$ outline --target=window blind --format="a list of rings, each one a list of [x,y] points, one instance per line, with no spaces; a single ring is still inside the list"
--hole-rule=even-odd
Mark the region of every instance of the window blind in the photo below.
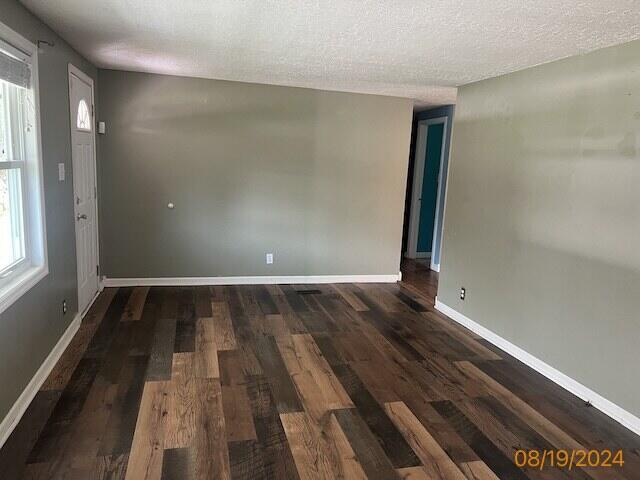
[[[26,63],[11,56],[0,50],[0,79],[23,88],[29,89],[31,85],[31,77],[30,66]]]

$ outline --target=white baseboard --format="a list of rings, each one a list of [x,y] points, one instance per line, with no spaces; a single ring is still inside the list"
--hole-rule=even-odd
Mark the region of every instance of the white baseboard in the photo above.
[[[436,272],[440,272],[440,264],[433,264],[430,266],[431,270],[432,270]]]
[[[0,448],[2,447],[20,421],[25,412],[30,404],[71,341],[81,325],[81,314],[77,314],[64,333],[46,358],[5,417],[0,424]]]
[[[436,297],[435,308],[455,321],[461,324],[530,367],[583,400],[590,403],[595,407],[636,434],[640,435],[640,418],[622,408],[575,380],[488,329],[470,319],[463,314],[440,302]]]
[[[189,286],[212,285],[249,285],[272,284],[313,284],[336,283],[394,283],[400,281],[401,275],[400,273],[387,275],[330,275],[308,276],[244,276],[216,277],[171,277],[149,278],[104,278],[104,287],[151,286]]]

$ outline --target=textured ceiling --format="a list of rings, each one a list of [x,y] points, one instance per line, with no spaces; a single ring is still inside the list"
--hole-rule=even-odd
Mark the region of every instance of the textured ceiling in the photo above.
[[[456,86],[565,57],[640,38],[640,0],[324,0],[22,0],[23,4],[48,24],[79,51],[100,67],[220,79],[410,97],[419,105],[455,103]]]

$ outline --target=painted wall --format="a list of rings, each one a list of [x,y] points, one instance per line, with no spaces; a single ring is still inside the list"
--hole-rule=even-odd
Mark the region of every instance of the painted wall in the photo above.
[[[4,417],[73,319],[77,312],[77,288],[74,222],[73,213],[73,189],[71,156],[68,87],[68,63],[71,62],[91,76],[96,77],[96,69],[74,51],[60,38],[15,0],[0,0],[0,21],[34,43],[39,39],[55,43],[54,47],[43,47],[39,56],[40,107],[43,157],[43,167],[49,275],[0,315],[0,419]],[[65,182],[58,182],[57,165],[60,161],[65,163],[67,178]],[[69,310],[63,317],[61,307],[63,299],[67,299]]]
[[[403,209],[412,112],[411,102],[405,99],[126,72],[99,71],[101,120],[107,121],[107,134],[99,137],[101,156],[101,222],[102,266],[107,277],[140,277],[397,274],[399,270]],[[276,256],[274,265],[265,264],[265,254],[271,252]],[[175,204],[173,211],[166,207],[169,201]]]
[[[448,171],[450,152],[450,148],[455,110],[455,105],[446,105],[443,106],[415,113],[412,128],[412,138],[409,165],[409,171],[405,202],[405,220],[403,236],[403,251],[406,251],[408,230],[409,223],[412,193],[416,138],[417,134],[417,125],[419,121],[435,118],[444,117],[448,117],[447,125],[448,124],[445,141],[444,161],[442,167],[442,173],[440,180],[441,196],[439,200],[439,209],[437,213],[437,224],[439,227],[439,232],[432,247],[432,253],[435,264],[439,264],[441,255],[442,231],[445,198],[446,198],[446,182]]]
[[[640,283],[640,86],[640,42],[633,42],[459,88],[445,217],[443,258],[438,299],[638,416],[640,412],[640,390],[637,367],[640,363],[640,317],[638,312]],[[460,286],[467,288],[466,301],[457,299]]]

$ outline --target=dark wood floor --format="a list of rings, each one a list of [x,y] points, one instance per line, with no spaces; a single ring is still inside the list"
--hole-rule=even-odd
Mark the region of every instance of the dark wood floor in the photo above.
[[[437,276],[418,263],[405,264],[402,284],[361,284],[106,289],[98,298],[66,352],[0,453],[0,478],[137,479],[309,478],[502,479],[640,479],[640,438],[433,309]],[[624,449],[624,468],[553,469],[518,469],[512,461],[515,449]]]

